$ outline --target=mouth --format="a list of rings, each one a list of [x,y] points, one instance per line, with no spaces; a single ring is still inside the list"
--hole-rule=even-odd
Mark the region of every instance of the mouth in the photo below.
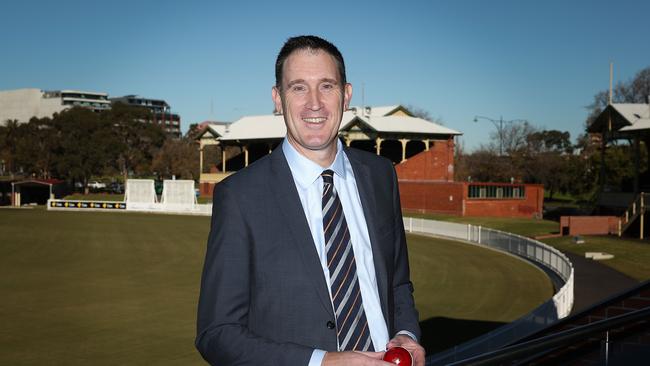
[[[306,117],[301,119],[304,121],[310,124],[321,124],[323,123],[328,119],[324,117]]]

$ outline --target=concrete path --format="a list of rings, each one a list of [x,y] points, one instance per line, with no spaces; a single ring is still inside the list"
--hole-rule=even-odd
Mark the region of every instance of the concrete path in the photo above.
[[[575,254],[564,252],[572,263],[574,267],[574,306],[571,314],[574,314],[588,307],[626,290],[638,284],[639,282],[597,261],[591,260]]]

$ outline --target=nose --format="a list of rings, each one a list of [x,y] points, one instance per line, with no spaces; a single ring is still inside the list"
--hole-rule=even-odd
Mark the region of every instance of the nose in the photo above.
[[[320,95],[320,92],[316,89],[312,91],[309,94],[307,101],[307,108],[313,111],[321,110],[322,106]]]

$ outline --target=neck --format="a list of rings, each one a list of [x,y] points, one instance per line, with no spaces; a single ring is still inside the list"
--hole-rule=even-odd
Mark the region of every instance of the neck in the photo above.
[[[288,141],[296,150],[300,154],[322,167],[325,168],[329,167],[333,163],[337,153],[337,142],[333,143],[332,146],[326,148],[321,150],[313,150],[307,149],[303,147],[289,139]]]

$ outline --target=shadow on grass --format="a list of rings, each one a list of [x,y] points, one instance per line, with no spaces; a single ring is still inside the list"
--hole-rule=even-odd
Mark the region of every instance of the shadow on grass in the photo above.
[[[477,337],[508,323],[499,322],[472,320],[447,318],[445,317],[435,317],[420,322],[422,334],[421,344],[425,348],[427,355],[432,355],[450,348]]]

